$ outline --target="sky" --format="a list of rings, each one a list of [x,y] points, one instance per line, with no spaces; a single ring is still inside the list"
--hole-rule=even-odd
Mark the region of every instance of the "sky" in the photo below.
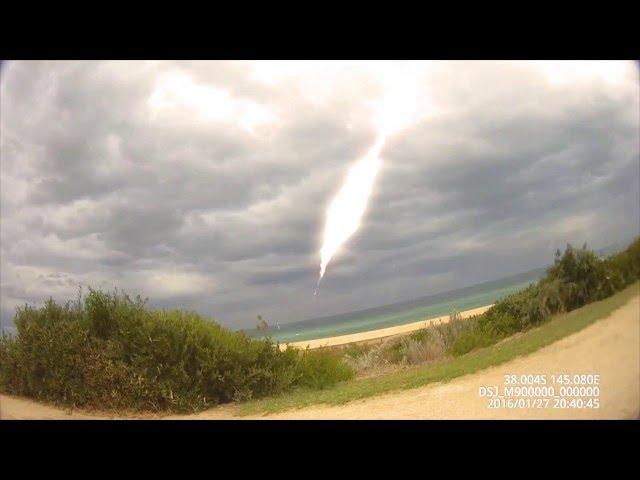
[[[76,298],[79,286],[119,290],[149,298],[150,307],[192,309],[230,328],[252,328],[259,314],[269,323],[285,323],[391,303],[494,279],[546,265],[566,242],[597,248],[631,240],[640,233],[640,95],[637,65],[632,62],[402,62],[227,61],[217,62],[130,61],[64,62],[3,62],[0,72],[0,318],[5,328],[11,325],[15,308],[26,303],[37,305],[50,296],[61,301]],[[325,213],[353,163],[375,143],[381,104],[392,109],[408,98],[414,112],[409,121],[387,138],[381,153],[381,164],[359,229],[332,259],[317,296],[313,295],[318,275]]]

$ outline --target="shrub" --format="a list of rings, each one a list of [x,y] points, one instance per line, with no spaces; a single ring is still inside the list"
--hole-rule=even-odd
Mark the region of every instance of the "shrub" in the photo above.
[[[626,249],[607,258],[605,261],[608,271],[607,273],[611,276],[611,283],[615,286],[616,290],[620,290],[640,278],[640,237]]]
[[[400,338],[391,339],[374,348],[355,346],[345,350],[347,361],[357,372],[362,373],[387,364],[419,364],[452,355],[461,355],[474,349],[489,346],[504,338],[542,323],[555,314],[572,310],[592,301],[605,298],[640,278],[640,237],[623,251],[604,259],[600,258],[585,247],[576,250],[569,244],[564,253],[557,252],[553,264],[539,281],[498,301],[483,314],[463,321],[457,311],[452,312],[448,323],[435,325],[419,330]]]
[[[463,320],[459,312],[455,311],[450,314],[448,323],[436,324],[412,333],[405,339],[400,342],[399,352],[403,362],[410,364],[416,364],[428,362],[446,357],[450,352],[452,346],[457,339],[466,332],[472,329],[477,320],[475,318]]]
[[[436,336],[427,336],[421,341],[411,338],[407,338],[401,342],[403,359],[407,364],[414,365],[434,360],[442,357],[446,355],[446,350]]]
[[[348,365],[343,362],[341,356],[335,352],[330,350],[305,350],[302,354],[300,359],[297,365],[298,385],[317,389],[321,389],[328,385],[349,379],[353,376],[353,371]]]
[[[413,332],[405,336],[387,339],[377,346],[367,345],[356,345],[343,349],[347,361],[357,373],[368,373],[374,370],[391,365],[414,365],[441,359],[447,356],[454,341],[464,332],[472,328],[475,319],[463,320],[458,312],[453,312],[448,323],[432,325]]]
[[[365,373],[383,367],[390,362],[381,356],[381,351],[378,347],[374,349],[370,350],[354,356],[347,356],[346,360],[348,364],[354,370],[358,373]]]
[[[289,348],[282,351],[270,339],[254,340],[243,333],[230,331],[191,312],[176,310],[164,311],[148,310],[140,297],[132,299],[125,294],[103,292],[90,289],[86,298],[60,306],[50,299],[39,309],[26,306],[18,309],[16,315],[17,336],[0,338],[0,388],[4,391],[73,406],[89,406],[101,408],[194,411],[218,403],[264,396],[298,386],[321,388],[351,377],[352,371],[340,359],[325,352],[302,352]]]
[[[456,339],[450,351],[455,355],[463,354],[473,349],[490,345],[509,335],[535,326],[557,313],[567,312],[591,302],[603,299],[622,289],[640,278],[640,238],[637,238],[627,249],[602,260],[584,245],[582,249],[575,249],[569,244],[563,253],[557,251],[553,265],[547,270],[546,275],[536,283],[499,301],[479,318],[472,331],[465,332]]]
[[[455,356],[458,356],[468,352],[476,348],[480,348],[488,346],[496,342],[497,339],[486,333],[476,329],[470,329],[470,330],[463,332],[456,340],[450,348],[450,353]]]

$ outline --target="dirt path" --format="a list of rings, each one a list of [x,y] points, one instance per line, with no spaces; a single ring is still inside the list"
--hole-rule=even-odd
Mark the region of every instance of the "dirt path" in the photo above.
[[[444,383],[440,383],[352,402],[342,406],[314,406],[259,418],[276,419],[526,419],[530,418],[549,419],[627,419],[640,417],[640,296],[635,298],[605,318],[577,333],[522,358]],[[545,374],[549,377],[553,374],[600,374],[600,409],[487,409],[487,399],[479,396],[479,387],[486,386],[503,385],[504,374]],[[27,400],[0,395],[0,418],[96,418],[88,414],[68,413],[58,409]],[[167,418],[211,419],[232,418],[234,408],[230,406],[210,410],[189,416],[176,416]]]

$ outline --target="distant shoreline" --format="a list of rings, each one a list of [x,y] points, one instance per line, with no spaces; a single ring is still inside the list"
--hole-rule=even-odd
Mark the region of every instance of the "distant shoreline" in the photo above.
[[[406,324],[355,333],[341,335],[316,339],[292,342],[285,342],[281,343],[281,349],[285,349],[287,345],[297,348],[305,349],[306,348],[313,349],[325,347],[344,345],[348,344],[380,339],[396,335],[408,333],[425,328],[435,323],[447,323],[450,318],[449,314]],[[492,306],[491,304],[459,312],[462,319],[482,314]]]
[[[270,338],[281,343],[294,343],[350,334],[414,323],[438,316],[447,315],[454,310],[461,311],[495,303],[499,299],[525,288],[531,283],[535,283],[545,272],[543,267],[489,281],[388,304],[327,316],[295,321],[280,325],[271,325],[266,329],[255,329],[242,330],[249,336],[255,338]]]

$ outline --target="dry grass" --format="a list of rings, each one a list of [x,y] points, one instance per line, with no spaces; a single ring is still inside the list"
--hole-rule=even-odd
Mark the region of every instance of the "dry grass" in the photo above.
[[[375,343],[363,344],[354,344],[338,349],[344,356],[346,363],[356,372],[359,377],[368,377],[382,374],[409,366],[420,365],[448,358],[448,352],[455,339],[463,332],[471,328],[475,321],[475,317],[462,319],[459,312],[455,311],[450,314],[449,322],[431,325],[409,334],[387,338]]]

